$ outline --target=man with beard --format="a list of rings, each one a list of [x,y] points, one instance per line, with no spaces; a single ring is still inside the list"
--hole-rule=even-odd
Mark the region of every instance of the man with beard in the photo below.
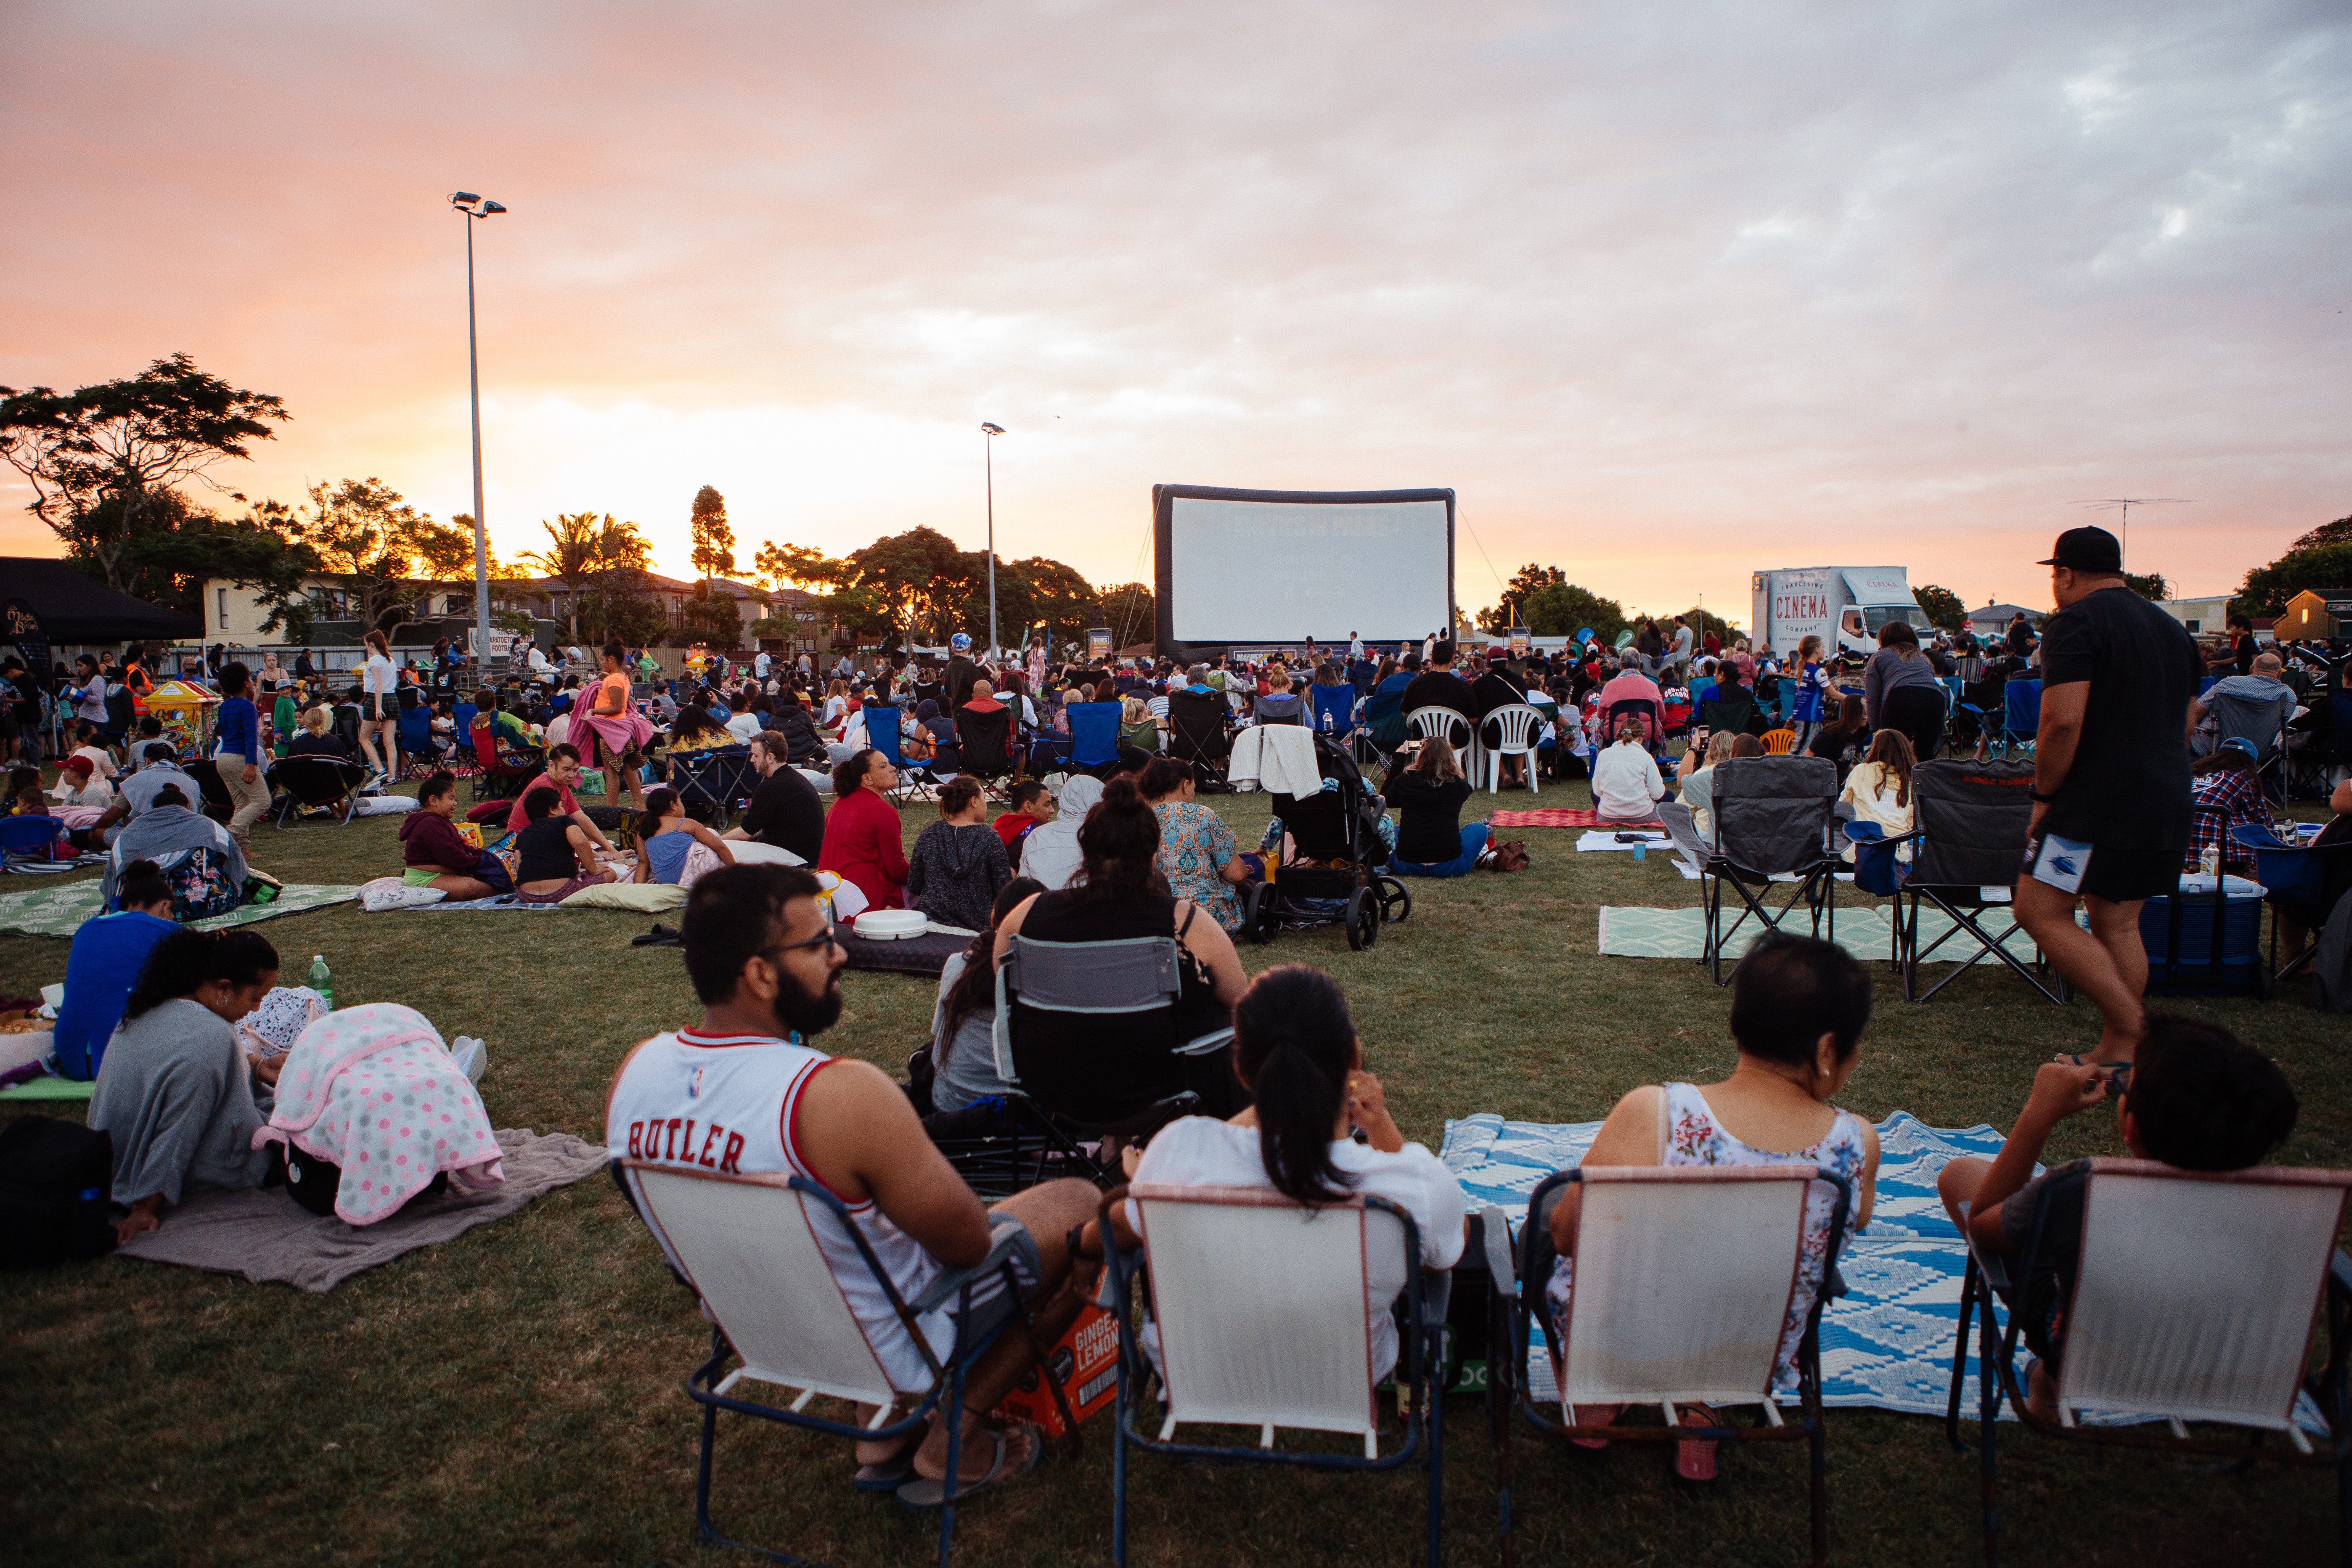
[[[842,1199],[866,1247],[906,1301],[917,1299],[943,1269],[975,1265],[990,1251],[992,1222],[1009,1218],[1024,1227],[1012,1257],[1041,1342],[1049,1345],[1073,1322],[1095,1280],[1091,1261],[1075,1274],[1066,1237],[1096,1213],[1097,1191],[1085,1180],[1050,1181],[986,1209],[929,1139],[902,1089],[878,1068],[856,1059],[827,1057],[805,1043],[835,1022],[843,1007],[837,975],[847,960],[819,902],[820,882],[806,869],[751,863],[711,870],[696,882],[680,921],[687,971],[705,1010],[701,1025],[646,1039],[623,1063],[607,1099],[608,1150],[614,1160],[629,1158],[723,1173],[803,1175]],[[1031,1346],[1001,1272],[974,1282],[968,1334],[976,1341],[1011,1323],[966,1376],[959,1501],[976,1489],[1032,1468],[1043,1455],[1043,1434],[1024,1423],[1001,1432],[983,1430],[975,1413],[991,1410],[1031,1363]],[[842,1292],[896,1389],[919,1394],[932,1382],[921,1352],[832,1210],[812,1206],[811,1220]],[[857,1444],[858,1484],[924,1508],[941,1501],[949,1432],[938,1417],[914,1440]],[[957,1340],[957,1305],[918,1320],[934,1355],[947,1357]]]

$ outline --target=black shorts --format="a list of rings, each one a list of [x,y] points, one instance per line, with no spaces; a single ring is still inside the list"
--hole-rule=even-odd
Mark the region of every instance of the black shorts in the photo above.
[[[2183,847],[2156,849],[2094,845],[2087,846],[2079,857],[2079,881],[2072,890],[2081,897],[2095,898],[2113,903],[2136,902],[2172,893],[2177,889],[2184,851]],[[2024,874],[2067,891],[2064,883],[2042,873],[2046,834],[2034,834],[2027,842],[2024,858]]]

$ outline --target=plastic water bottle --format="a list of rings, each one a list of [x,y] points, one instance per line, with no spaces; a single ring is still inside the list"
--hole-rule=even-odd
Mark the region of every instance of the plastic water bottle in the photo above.
[[[321,953],[315,955],[307,977],[307,985],[321,996],[324,1009],[331,1012],[334,1006],[331,973]]]

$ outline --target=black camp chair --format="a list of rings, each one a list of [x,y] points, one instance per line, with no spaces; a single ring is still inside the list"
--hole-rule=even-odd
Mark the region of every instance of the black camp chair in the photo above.
[[[1761,735],[1765,731],[1759,710],[1753,699],[1743,691],[1736,697],[1709,699],[1700,703],[1700,722],[1712,733],[1748,733]]]
[[[1179,1013],[1182,952],[1172,935],[1069,944],[1013,936],[998,967],[993,1038],[998,1074],[1007,1086],[1007,1101],[1064,1165],[1083,1161],[1100,1186],[1122,1179],[1116,1156],[1090,1157],[1080,1145],[1116,1136],[1140,1141],[1171,1120],[1197,1111],[1202,1101],[1186,1079],[1218,1070],[1234,1031],[1222,1019],[1186,1019]],[[1100,1026],[1093,1030],[1070,1027],[1072,1016],[1094,1016]],[[1190,1029],[1202,1021],[1218,1026],[1190,1038]]]
[[[197,781],[202,797],[199,808],[203,816],[226,825],[230,821],[235,810],[235,803],[218,772],[218,764],[214,759],[206,758],[184,764],[183,770]]]
[[[1222,785],[1232,744],[1226,723],[1226,703],[1221,693],[1179,690],[1170,693],[1168,754],[1192,764],[1200,786]]]
[[[732,811],[748,800],[759,780],[749,758],[749,744],[738,744],[670,757],[670,782],[691,816],[723,829]]]
[[[370,770],[357,762],[322,754],[296,754],[279,760],[271,771],[270,781],[278,791],[275,826],[281,830],[299,811],[341,804],[340,821],[347,823],[353,814],[360,789],[370,776]]]
[[[967,704],[954,715],[961,745],[958,772],[979,779],[992,791],[1013,772],[1018,759],[1013,742],[1013,709],[1000,705],[994,713],[976,711]]]
[[[1830,844],[1838,784],[1835,765],[1821,758],[1795,756],[1730,759],[1715,766],[1712,799],[1716,840],[1701,868],[1701,890],[1706,917],[1706,942],[1702,957],[1715,984],[1724,984],[1737,963],[1725,963],[1728,943],[1751,919],[1776,931],[1801,907],[1811,921],[1811,935],[1834,941],[1834,873],[1844,866]],[[1771,877],[1785,874],[1797,879],[1786,901],[1775,909],[1770,900]],[[1727,889],[1736,895],[1738,908],[1727,926]]]
[[[1924,1002],[1986,956],[1995,957],[2054,1004],[2067,1001],[2066,988],[2037,952],[2031,964],[2006,945],[2025,933],[2015,924],[1995,936],[1983,923],[1989,912],[2009,913],[2028,837],[2035,766],[2030,760],[1977,762],[1962,759],[1938,759],[1920,763],[1913,770],[1912,795],[1915,814],[1914,860],[1895,900],[1895,952],[1906,1001]],[[1919,984],[1921,965],[1956,937],[1976,943],[1964,959],[1956,952],[1944,961],[1957,964],[1950,973],[1924,990]],[[1921,944],[1921,906],[1931,906],[1953,922],[1946,931]]]

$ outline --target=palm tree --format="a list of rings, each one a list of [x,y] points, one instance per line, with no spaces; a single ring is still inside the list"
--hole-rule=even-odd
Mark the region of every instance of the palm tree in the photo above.
[[[564,584],[570,635],[576,640],[579,634],[580,590],[598,574],[604,540],[616,525],[609,513],[600,519],[592,510],[574,514],[559,514],[553,523],[541,521],[554,546],[551,551],[524,552],[522,558],[546,576]]]

